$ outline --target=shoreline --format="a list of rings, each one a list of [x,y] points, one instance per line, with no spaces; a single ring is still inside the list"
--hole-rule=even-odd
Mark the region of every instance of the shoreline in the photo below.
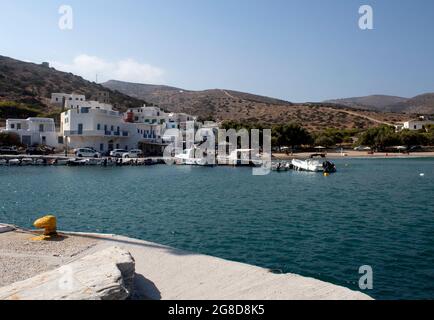
[[[150,242],[118,235],[93,233],[61,232],[65,236],[65,240],[59,241],[33,243],[28,240],[32,234],[25,230],[17,230],[0,233],[0,248],[8,247],[0,252],[6,265],[5,274],[12,273],[20,282],[35,274],[24,275],[20,274],[28,270],[31,259],[37,259],[32,262],[33,268],[39,270],[36,275],[76,262],[84,257],[101,252],[115,246],[129,252],[135,261],[136,282],[133,298],[137,299],[158,300],[315,300],[371,300],[369,296],[360,292],[319,280],[294,274],[274,274],[269,270],[256,266],[227,260],[215,257],[189,252]],[[12,277],[6,285],[0,288],[0,292],[11,290],[17,279]],[[43,263],[50,262],[38,269],[38,262]],[[35,252],[31,247],[37,248],[44,253]],[[8,268],[8,261],[16,260]]]
[[[380,152],[372,154],[368,154],[367,152],[355,151],[347,151],[342,154],[335,152],[329,152],[325,153],[327,158],[332,159],[407,159],[430,158],[434,158],[434,152],[417,152],[409,154]],[[280,153],[273,153],[273,160],[284,160],[301,159],[305,159],[310,157],[315,152],[303,152],[299,153],[290,154]]]

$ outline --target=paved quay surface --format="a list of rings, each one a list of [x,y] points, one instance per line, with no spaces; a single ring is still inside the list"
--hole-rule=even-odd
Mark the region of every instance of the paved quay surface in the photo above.
[[[150,242],[114,235],[67,233],[63,241],[35,242],[28,241],[33,236],[27,232],[13,231],[0,234],[0,262],[1,278],[0,287],[32,277],[42,272],[53,270],[64,264],[70,263],[90,254],[115,246],[127,250],[134,257],[136,270],[134,299],[142,299],[207,300],[211,299],[232,300],[240,299],[245,300],[293,300],[318,299],[333,300],[372,299],[367,295],[325,282],[293,274],[274,274],[263,268],[198,254],[183,251]]]

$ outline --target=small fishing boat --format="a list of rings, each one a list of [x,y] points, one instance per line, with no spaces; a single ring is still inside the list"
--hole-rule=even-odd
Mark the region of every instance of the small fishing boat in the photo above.
[[[13,159],[9,160],[8,164],[12,166],[16,166],[21,165],[21,160],[19,159]]]
[[[70,166],[82,166],[86,165],[87,162],[86,159],[69,159],[67,165]]]
[[[48,163],[46,159],[37,159],[32,163],[35,165],[46,165]]]
[[[34,163],[33,159],[29,158],[25,158],[21,160],[21,165],[24,166],[33,165]]]
[[[271,168],[272,171],[281,172],[285,172],[290,170],[291,168],[292,170],[292,164],[288,162],[280,162],[276,163],[273,163],[273,164]]]
[[[64,166],[68,164],[69,160],[70,159],[52,159],[54,160],[50,160],[49,163],[51,165],[60,166]]]
[[[84,160],[85,161],[85,165],[99,165],[101,164],[101,160],[97,158],[89,158]]]

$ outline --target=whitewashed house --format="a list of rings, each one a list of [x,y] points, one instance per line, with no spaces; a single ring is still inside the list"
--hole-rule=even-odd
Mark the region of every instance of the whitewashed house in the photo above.
[[[434,125],[434,120],[424,116],[422,116],[417,119],[411,120],[408,121],[403,123],[402,129],[406,129],[414,131],[415,130],[426,130],[430,125]]]
[[[56,148],[58,147],[58,133],[57,135],[54,119],[44,118],[30,118],[26,119],[6,119],[6,129],[3,131],[17,134],[21,138],[21,143],[28,146],[37,145],[45,145]]]
[[[86,99],[85,95],[77,94],[56,93],[52,93],[50,102],[51,104],[67,108],[68,109],[73,108],[79,106],[79,104],[85,101],[86,101]]]
[[[84,147],[91,147],[100,152],[104,152],[119,148],[130,149],[138,147],[130,141],[130,129],[127,124],[123,121],[123,117],[120,113],[109,108],[105,104],[101,105],[96,102],[91,103],[86,103],[81,106],[70,109],[61,114],[61,133],[64,137],[64,143],[67,148],[72,149]]]

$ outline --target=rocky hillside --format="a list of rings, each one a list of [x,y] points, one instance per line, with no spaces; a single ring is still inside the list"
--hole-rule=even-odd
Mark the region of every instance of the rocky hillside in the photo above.
[[[166,110],[174,112],[184,112],[196,115],[203,119],[248,121],[249,122],[260,122],[266,124],[273,124],[294,121],[300,123],[310,130],[318,130],[326,128],[368,128],[384,122],[399,122],[407,117],[401,114],[393,114],[363,110],[356,110],[333,103],[305,104],[295,104],[287,101],[229,90],[216,89],[200,91],[193,91],[173,87],[131,83],[116,81],[109,81],[103,85],[113,90],[117,90],[130,96],[148,101],[160,106]]]
[[[331,103],[307,104],[296,104],[286,101],[237,91],[217,89],[200,91],[192,91],[173,87],[141,84],[134,84],[116,81],[110,81],[102,85],[87,81],[81,77],[68,73],[58,71],[44,64],[38,65],[0,56],[0,126],[4,124],[4,119],[12,117],[24,118],[30,116],[46,116],[58,118],[61,108],[49,104],[49,99],[52,92],[72,92],[84,94],[89,100],[101,91],[109,92],[111,102],[117,109],[122,111],[130,107],[137,107],[145,103],[158,105],[166,110],[176,112],[184,112],[198,116],[202,119],[247,121],[252,123],[273,124],[291,122],[297,122],[312,130],[318,130],[326,128],[367,128],[383,123],[397,122],[409,117],[398,113],[391,114],[360,109],[355,109]]]
[[[395,112],[419,114],[434,114],[434,93],[426,93],[428,94],[419,95],[412,98],[406,98],[393,96],[379,95],[374,95],[370,96],[349,98],[325,101],[327,103],[334,103],[353,108],[359,108],[384,112]]]
[[[54,114],[60,111],[58,108],[50,105],[49,100],[51,93],[55,92],[78,93],[85,94],[87,98],[91,98],[99,92],[109,92],[112,104],[120,110],[124,110],[131,106],[140,106],[145,102],[121,93],[113,91],[101,85],[84,80],[83,78],[72,74],[58,71],[45,65],[40,65],[21,61],[2,56],[0,56],[0,118],[4,118],[17,112],[21,117],[26,116],[27,110],[29,116],[48,114]]]

